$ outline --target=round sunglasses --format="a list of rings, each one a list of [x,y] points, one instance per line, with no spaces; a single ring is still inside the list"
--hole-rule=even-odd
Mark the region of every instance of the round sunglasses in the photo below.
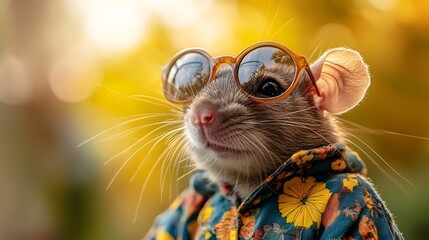
[[[163,69],[162,73],[163,87],[166,98],[171,102],[183,104],[190,104],[198,92],[215,79],[216,73],[222,64],[229,64],[232,68],[235,82],[239,89],[252,100],[258,102],[266,103],[279,101],[289,96],[298,83],[301,75],[305,70],[307,73],[318,94],[319,94],[315,80],[308,63],[305,57],[295,53],[282,44],[275,42],[259,42],[250,46],[245,49],[235,57],[229,56],[223,56],[214,58],[205,50],[196,48],[186,49],[176,54]]]

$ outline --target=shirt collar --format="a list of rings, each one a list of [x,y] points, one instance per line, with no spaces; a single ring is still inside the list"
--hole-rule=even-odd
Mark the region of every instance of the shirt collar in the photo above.
[[[239,211],[246,211],[258,205],[264,200],[276,194],[281,187],[283,182],[296,176],[308,176],[322,173],[331,174],[348,172],[353,173],[366,174],[366,169],[364,164],[360,159],[357,153],[346,149],[345,144],[337,143],[322,147],[308,150],[302,150],[295,153],[278,168],[274,173],[267,177],[255,191],[239,205]],[[191,178],[191,186],[199,193],[207,197],[212,196],[215,192],[219,191],[224,197],[239,200],[232,187],[225,183],[221,184],[217,184],[209,181],[203,172],[195,172]]]
[[[323,174],[331,174],[348,172],[349,173],[358,173],[364,175],[366,174],[366,169],[364,164],[360,159],[357,153],[346,149],[345,145],[339,143],[309,150],[302,150],[295,153],[272,174],[264,180],[261,184],[240,206],[238,210],[244,212],[251,208],[253,208],[269,197],[276,194],[281,187],[282,183],[296,176],[308,176],[322,173]]]

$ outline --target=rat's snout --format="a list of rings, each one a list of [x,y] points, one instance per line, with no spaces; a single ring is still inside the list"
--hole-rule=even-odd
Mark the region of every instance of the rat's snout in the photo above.
[[[198,125],[202,125],[207,126],[214,122],[215,119],[217,114],[217,109],[216,107],[213,103],[206,101],[203,102],[198,104],[194,106],[193,106],[190,117],[193,124]]]
[[[213,122],[215,117],[215,111],[214,111],[211,109],[202,109],[202,110],[198,112],[193,114],[191,117],[192,122],[197,125],[199,124],[206,125],[207,125]]]

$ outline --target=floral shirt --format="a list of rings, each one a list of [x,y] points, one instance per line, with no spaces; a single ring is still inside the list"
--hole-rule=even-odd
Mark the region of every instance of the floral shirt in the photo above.
[[[226,184],[220,184],[210,183],[202,172],[197,172],[191,179],[191,187],[182,193],[163,214],[159,216],[146,238],[160,240],[180,239],[184,240],[193,239],[346,239],[403,239],[389,212],[370,182],[364,176],[366,172],[365,166],[356,153],[347,151],[343,144],[334,144],[325,147],[297,152],[270,176],[245,200],[241,201],[234,191]]]

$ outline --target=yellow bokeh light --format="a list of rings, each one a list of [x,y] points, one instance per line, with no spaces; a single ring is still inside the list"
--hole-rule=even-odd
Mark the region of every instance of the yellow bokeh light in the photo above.
[[[65,102],[78,102],[83,100],[89,96],[100,82],[101,82],[103,74],[93,61],[84,61],[80,58],[64,57],[57,60],[53,65],[50,72],[49,83],[52,91],[57,98]]]
[[[369,0],[369,1],[372,5],[380,10],[385,11],[387,11],[393,9],[397,5],[399,1],[397,0]]]
[[[81,6],[81,10],[84,16],[84,30],[89,42],[104,53],[118,53],[130,50],[138,45],[141,41],[144,35],[146,27],[146,21],[145,14],[138,8],[136,4],[132,4],[128,1],[105,1],[101,2],[97,1],[93,1],[89,3]]]
[[[193,25],[204,17],[206,16],[207,12],[212,4],[212,0],[184,0],[180,1],[170,0],[143,0],[144,5],[155,12],[159,14],[168,25],[173,26]]]

